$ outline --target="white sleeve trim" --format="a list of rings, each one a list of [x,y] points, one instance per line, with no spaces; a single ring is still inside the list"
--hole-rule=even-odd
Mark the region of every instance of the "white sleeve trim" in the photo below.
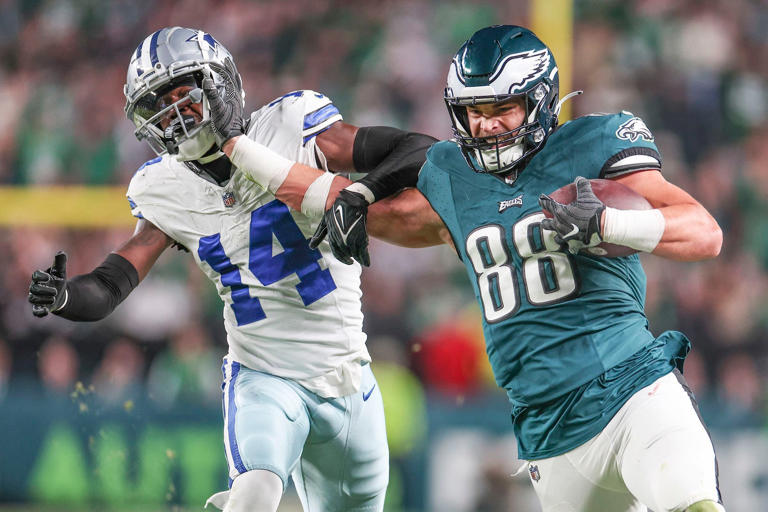
[[[640,168],[644,166],[651,168],[658,168],[661,164],[657,159],[647,155],[633,155],[621,159],[611,165],[609,169],[621,169],[630,166],[636,168]]]

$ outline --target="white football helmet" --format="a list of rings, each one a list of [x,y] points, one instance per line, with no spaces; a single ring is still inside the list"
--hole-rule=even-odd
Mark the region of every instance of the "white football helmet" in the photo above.
[[[135,135],[140,140],[146,140],[158,155],[166,153],[176,155],[180,161],[197,161],[204,163],[219,157],[222,153],[214,149],[215,139],[211,125],[208,102],[201,88],[201,82],[204,77],[212,77],[222,97],[227,93],[239,95],[243,106],[245,97],[240,76],[229,51],[210,35],[200,30],[180,27],[166,27],[155,32],[144,39],[133,54],[128,69],[124,92],[126,99],[125,113],[136,126]],[[179,108],[189,102],[202,104],[203,119],[199,122],[191,116],[183,116]],[[165,104],[163,95],[181,85],[190,85],[191,89],[187,95],[170,104]],[[161,122],[170,119],[170,123],[164,129]]]

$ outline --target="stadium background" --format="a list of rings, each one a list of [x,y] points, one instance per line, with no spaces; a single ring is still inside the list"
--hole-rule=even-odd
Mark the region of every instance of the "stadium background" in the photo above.
[[[233,53],[244,80],[249,111],[292,89],[309,88],[330,95],[348,121],[357,125],[386,124],[448,138],[450,124],[440,95],[451,54],[476,28],[493,23],[530,24],[552,47],[567,76],[571,51],[574,57],[571,88],[586,91],[572,102],[572,115],[625,109],[643,117],[656,136],[667,178],[690,191],[715,215],[726,233],[723,252],[717,260],[689,265],[645,257],[649,281],[647,310],[654,333],[676,327],[690,335],[695,347],[686,364],[686,374],[717,443],[723,493],[730,512],[768,510],[768,441],[766,433],[768,290],[768,143],[768,2],[741,0],[576,0],[534,1],[363,1],[295,0],[291,2],[203,1],[0,0],[0,395],[0,510],[198,510],[206,497],[226,483],[220,436],[219,367],[225,348],[219,300],[187,255],[169,250],[139,289],[106,321],[73,325],[58,318],[33,319],[26,298],[29,277],[34,268],[46,268],[59,248],[70,253],[70,275],[88,271],[130,234],[133,221],[122,193],[136,167],[154,155],[134,138],[123,112],[122,86],[130,53],[145,35],[164,25],[196,26],[210,32]],[[387,409],[393,471],[388,499],[388,510],[492,511],[537,510],[526,476],[509,477],[518,467],[505,396],[494,386],[485,360],[477,310],[463,271],[448,248],[406,250],[372,241],[372,266],[363,273],[366,330]],[[280,510],[297,510],[290,493]]]

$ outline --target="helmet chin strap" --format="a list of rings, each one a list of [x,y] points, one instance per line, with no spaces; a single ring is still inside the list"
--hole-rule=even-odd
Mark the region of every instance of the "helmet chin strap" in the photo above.
[[[217,148],[214,144],[203,157],[193,160],[181,161],[184,165],[197,174],[207,180],[222,186],[231,178],[234,167],[228,158],[220,158],[226,155]]]
[[[222,151],[217,150],[209,154],[207,154],[200,158],[196,159],[197,162],[201,164],[206,164],[211,162],[225,155]]]

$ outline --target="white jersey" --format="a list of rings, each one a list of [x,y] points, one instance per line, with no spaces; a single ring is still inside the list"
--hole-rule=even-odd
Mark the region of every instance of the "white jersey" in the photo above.
[[[311,219],[290,208],[235,169],[230,180],[223,187],[211,182],[171,156],[165,155],[145,163],[132,178],[127,193],[133,215],[148,220],[171,238],[188,249],[203,272],[213,281],[224,304],[224,320],[231,359],[255,370],[294,380],[322,396],[343,396],[359,390],[361,363],[370,361],[362,328],[360,265],[344,265],[332,255],[327,241],[312,251],[307,243],[320,219]],[[342,118],[337,109],[325,95],[306,90],[286,94],[253,113],[247,136],[288,158],[307,165],[327,170],[326,159],[317,146],[315,136]]]

